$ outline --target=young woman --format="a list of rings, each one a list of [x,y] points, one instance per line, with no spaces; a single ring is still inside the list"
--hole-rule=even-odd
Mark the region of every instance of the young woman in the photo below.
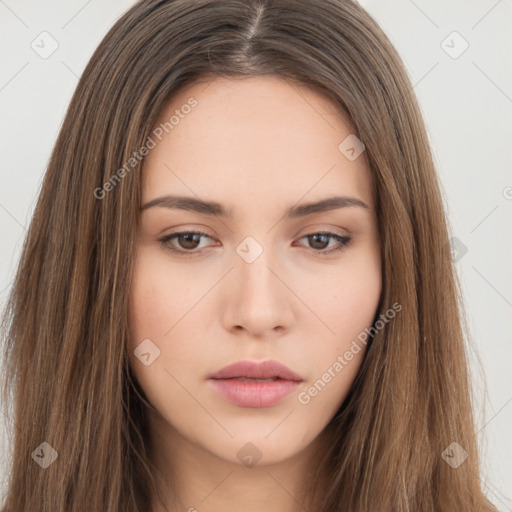
[[[496,511],[482,492],[457,278],[452,263],[445,211],[422,118],[402,62],[381,29],[357,3],[347,0],[143,0],[130,9],[107,34],[84,71],[70,105],[49,164],[4,317],[4,399],[12,404],[12,454],[5,506],[9,511],[281,511],[409,512]]]

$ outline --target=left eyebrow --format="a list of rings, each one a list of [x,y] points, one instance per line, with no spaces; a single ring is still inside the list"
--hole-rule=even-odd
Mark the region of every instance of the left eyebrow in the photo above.
[[[157,206],[173,209],[177,209],[226,218],[233,218],[233,210],[225,208],[222,204],[214,201],[206,201],[192,197],[171,195],[165,195],[154,199],[148,202],[141,207],[141,211]],[[308,216],[309,215],[346,207],[359,207],[370,211],[370,207],[364,202],[358,198],[345,196],[336,196],[317,201],[289,207],[285,211],[284,217],[290,219]]]
[[[336,197],[327,198],[317,202],[312,202],[288,208],[285,213],[285,217],[291,219],[331,210],[348,207],[360,207],[364,209],[370,210],[370,207],[360,199],[354,197],[342,196],[334,196]]]

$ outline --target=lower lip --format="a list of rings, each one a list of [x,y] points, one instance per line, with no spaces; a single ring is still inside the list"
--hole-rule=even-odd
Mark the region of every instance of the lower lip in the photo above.
[[[217,392],[228,401],[238,406],[255,408],[268,407],[275,405],[297,388],[300,382],[280,379],[274,381],[260,382],[243,381],[235,379],[210,379],[210,381]]]

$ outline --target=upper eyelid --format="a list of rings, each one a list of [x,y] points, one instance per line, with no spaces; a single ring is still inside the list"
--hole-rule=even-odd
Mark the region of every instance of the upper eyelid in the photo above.
[[[330,233],[341,236],[351,236],[351,230],[340,226],[322,227],[313,227],[323,224],[320,222],[315,222],[308,225],[297,230],[293,238],[296,238],[301,231],[305,230],[304,234],[300,236],[305,236],[310,234],[325,233]],[[177,231],[166,234],[161,234],[161,237],[169,236],[174,234],[197,233],[216,239],[216,235],[211,235],[206,231],[211,228],[200,226],[196,227],[176,227]],[[336,232],[336,230],[340,230],[342,232]],[[163,233],[165,230],[159,232]]]
[[[207,233],[207,232],[191,228],[193,229],[183,229],[159,236],[159,238],[166,238],[174,235],[187,234],[198,234],[209,238],[216,239],[216,237]],[[320,228],[318,229],[311,229],[304,233],[298,238],[302,238],[309,235],[318,234],[327,234],[341,236],[343,237],[352,236],[348,233],[338,233],[329,229],[324,229]],[[298,234],[293,237],[297,238]]]

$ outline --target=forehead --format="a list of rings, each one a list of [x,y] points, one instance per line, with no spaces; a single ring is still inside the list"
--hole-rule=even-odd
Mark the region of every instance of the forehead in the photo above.
[[[149,200],[164,193],[186,193],[218,200],[234,206],[236,198],[251,199],[251,204],[262,206],[277,202],[289,204],[297,201],[303,196],[311,200],[336,193],[360,197],[373,209],[371,178],[364,152],[354,161],[349,160],[339,148],[341,142],[353,134],[353,130],[337,107],[322,94],[308,87],[289,82],[279,77],[267,76],[238,79],[215,78],[208,82],[195,82],[174,95],[162,110],[153,131],[158,130],[159,137],[152,136],[157,145],[147,155],[144,165],[144,199]]]

